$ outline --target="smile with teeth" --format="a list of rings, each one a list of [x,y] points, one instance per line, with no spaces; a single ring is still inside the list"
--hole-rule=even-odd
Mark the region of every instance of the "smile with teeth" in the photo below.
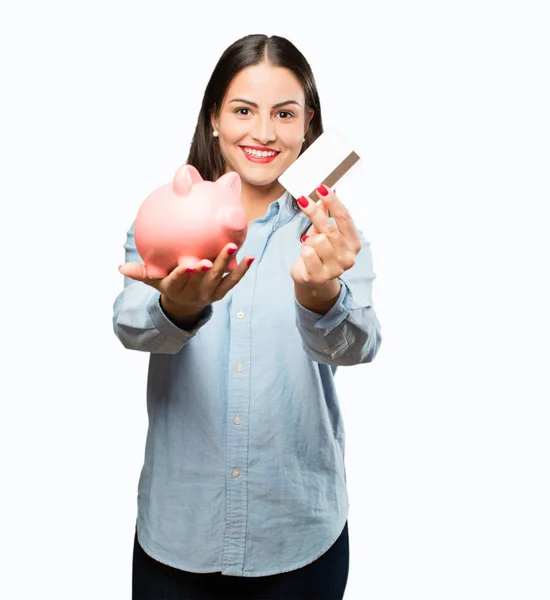
[[[278,152],[274,151],[260,151],[246,147],[243,147],[243,150],[248,154],[255,157],[269,157],[278,154]]]

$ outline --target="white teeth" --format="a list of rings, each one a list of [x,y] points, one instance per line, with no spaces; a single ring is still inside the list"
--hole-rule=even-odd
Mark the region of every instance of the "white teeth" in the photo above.
[[[259,157],[264,157],[273,156],[278,153],[277,152],[271,151],[258,151],[254,149],[246,148],[244,148],[245,152],[246,152],[252,156]]]

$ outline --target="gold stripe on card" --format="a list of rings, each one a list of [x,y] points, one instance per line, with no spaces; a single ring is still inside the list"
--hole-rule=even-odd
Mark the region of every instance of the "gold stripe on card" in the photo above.
[[[350,168],[358,162],[360,158],[353,150],[322,182],[326,187],[331,188],[348,172]],[[315,202],[321,198],[320,197],[315,189],[308,196]]]

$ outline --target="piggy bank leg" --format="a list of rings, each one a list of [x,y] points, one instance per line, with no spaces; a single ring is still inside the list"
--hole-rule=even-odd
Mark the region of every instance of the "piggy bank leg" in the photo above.
[[[238,264],[236,258],[237,257],[232,257],[229,262],[227,267],[228,271],[232,271],[237,268]]]
[[[186,268],[196,269],[195,268],[200,259],[198,257],[194,256],[187,255],[179,258],[177,262],[178,262],[178,266],[183,266]]]
[[[152,278],[162,278],[168,275],[169,271],[166,268],[157,266],[156,265],[146,264],[147,277]]]

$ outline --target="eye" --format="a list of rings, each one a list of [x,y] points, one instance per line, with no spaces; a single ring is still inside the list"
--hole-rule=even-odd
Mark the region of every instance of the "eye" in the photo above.
[[[289,111],[283,110],[278,113],[283,120],[286,119],[291,118],[295,115]],[[285,115],[287,116],[284,116]]]
[[[250,109],[246,107],[239,107],[241,108],[237,108],[234,112],[239,115],[242,116],[248,116],[250,112]]]

